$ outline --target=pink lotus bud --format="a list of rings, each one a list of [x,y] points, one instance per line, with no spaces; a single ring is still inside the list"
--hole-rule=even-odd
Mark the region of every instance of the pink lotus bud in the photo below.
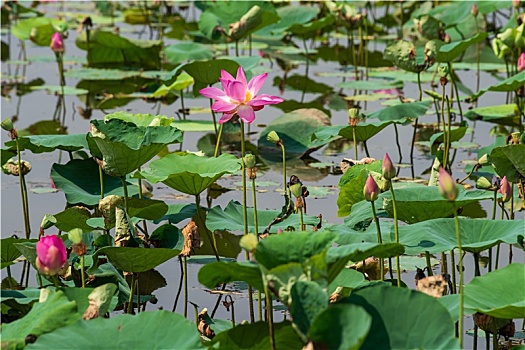
[[[63,240],[56,235],[43,236],[36,245],[36,250],[37,254],[36,265],[40,273],[47,275],[57,275],[67,262],[67,253]]]
[[[507,176],[504,176],[500,183],[500,187],[499,191],[502,195],[502,202],[505,203],[509,201],[512,197],[512,188],[509,182],[506,177]]]
[[[58,32],[56,32],[52,35],[50,48],[56,53],[64,52],[64,43],[62,37],[62,35]]]
[[[441,167],[440,167],[439,171],[438,186],[441,193],[448,201],[453,201],[457,198],[458,192],[458,188],[456,183],[447,171]]]
[[[396,176],[396,170],[388,154],[389,153],[385,153],[382,165],[382,175],[386,180],[390,180]]]
[[[374,201],[378,198],[379,190],[378,186],[371,174],[369,176],[364,187],[363,193],[366,200],[369,201]]]
[[[449,34],[447,33],[444,38],[444,42],[446,43],[450,43],[451,42],[451,38]]]
[[[518,59],[517,63],[518,69],[520,72],[524,70],[525,70],[525,53],[521,53],[520,57]]]
[[[478,8],[476,3],[474,3],[471,8],[471,14],[475,17],[477,17],[478,13]]]

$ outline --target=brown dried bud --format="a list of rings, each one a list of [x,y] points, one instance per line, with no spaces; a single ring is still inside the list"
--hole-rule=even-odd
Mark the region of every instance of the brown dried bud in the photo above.
[[[198,315],[198,329],[201,334],[206,337],[210,339],[211,339],[215,336],[215,332],[211,329],[209,324],[205,320],[210,318],[207,314],[207,308],[204,308]]]
[[[184,238],[184,247],[179,255],[185,257],[191,256],[190,255],[192,248],[197,248],[201,245],[199,230],[197,225],[194,221],[190,221],[182,230]]]
[[[304,202],[302,197],[297,197],[296,200],[295,205],[297,209],[302,209],[304,206]]]
[[[81,256],[85,255],[87,250],[87,245],[83,242],[79,242],[81,243],[76,243],[72,245],[72,250],[77,256]]]
[[[247,168],[247,174],[249,179],[256,179],[257,177],[257,168],[255,167],[251,167],[253,168]]]

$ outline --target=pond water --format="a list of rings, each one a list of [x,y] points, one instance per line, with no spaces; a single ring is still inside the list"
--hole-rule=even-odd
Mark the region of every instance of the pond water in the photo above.
[[[330,146],[314,151],[306,162],[300,159],[288,160],[287,174],[297,174],[313,194],[307,201],[309,215],[321,214],[327,223],[340,224],[345,219],[337,216],[338,183],[341,175],[333,171],[343,158],[353,158],[354,151],[350,142],[346,149],[337,149]],[[64,210],[66,203],[63,192],[51,192],[50,170],[53,163],[66,164],[70,156],[64,152],[36,154],[26,151],[22,156],[32,164],[32,170],[27,177],[28,183],[32,237],[36,237],[40,223],[45,214],[55,214]],[[21,41],[4,29],[1,40],[10,43],[10,62],[2,62],[2,86],[12,83],[25,83],[42,78],[46,85],[59,85],[59,78],[53,54],[48,47],[39,47],[26,40],[25,49],[29,62],[16,62],[21,56]],[[18,97],[14,90],[3,92],[2,107],[2,118],[16,118],[15,126],[21,131],[39,122],[53,120],[58,97],[43,91],[33,91]],[[24,236],[18,178],[1,175],[1,233],[3,238],[13,235]],[[471,148],[454,151],[453,178],[465,177],[463,169],[468,161],[477,160],[476,150],[495,141],[494,134],[504,128],[490,123],[468,121],[470,128],[464,139],[472,143]],[[286,75],[273,60],[262,59],[257,71],[267,71],[269,75],[263,90],[270,95],[278,95],[284,99],[308,102],[320,98],[318,93],[303,92],[286,85],[279,87],[278,83]],[[259,186],[257,197],[258,207],[276,209],[282,206],[281,164],[277,162],[259,171],[257,181],[270,186]],[[291,70],[287,75],[308,75],[312,81],[332,86],[349,79],[344,77],[342,65],[320,59],[306,66],[304,62]],[[154,305],[148,304],[147,309],[172,309],[181,276],[177,259],[172,259],[157,268],[166,280],[166,286],[153,292],[159,302]],[[134,113],[150,113],[175,117],[181,101],[168,105],[133,99],[122,107],[92,110],[91,119],[101,119],[108,113],[122,110]],[[66,112],[63,127],[71,134],[89,132],[90,120],[82,117],[77,108],[85,108],[85,100],[69,94],[65,99]],[[395,163],[399,162],[394,129],[390,126],[368,142],[370,156],[380,160],[387,151]],[[433,156],[423,147],[415,147],[413,168],[404,165],[398,173],[400,178],[411,178],[413,173],[417,179],[428,180]],[[189,264],[190,301],[202,307],[213,309],[216,299],[196,281],[200,264]],[[250,127],[249,141],[255,145],[264,126],[283,113],[278,107],[268,106],[257,113],[257,119]],[[80,68],[85,60],[85,52],[78,49],[74,43],[78,33],[71,29],[66,42],[66,71]],[[231,200],[240,200],[240,174],[220,179],[219,185],[235,190],[223,194],[212,202],[224,208]],[[167,204],[195,202],[193,197],[180,194],[160,183],[153,186],[153,198],[165,200]],[[236,320],[249,319],[245,289],[237,285],[226,289],[232,291],[235,302]],[[402,164],[408,166],[413,127],[409,125],[399,126],[399,138],[403,159]],[[133,38],[148,37],[149,31],[141,25],[134,26],[118,23],[122,34]],[[209,133],[202,132],[186,132],[182,149],[197,151],[199,141]],[[477,78],[474,62],[471,69],[459,71],[458,76],[465,86],[475,91]],[[479,100],[477,107],[505,104],[505,94],[489,92]],[[44,5],[49,16],[60,10],[78,11],[78,7],[89,8],[88,4],[77,5],[66,3]],[[332,125],[345,125],[349,121],[346,108],[330,109]],[[503,72],[480,72],[481,86],[491,86]],[[201,97],[191,98],[189,90],[184,102],[187,106],[208,108],[208,100]],[[418,98],[417,83],[405,82],[401,93],[408,98]],[[383,108],[381,101],[360,102],[364,112],[371,112]],[[471,280],[473,273],[472,254],[467,254],[465,261],[466,281]],[[216,318],[230,319],[230,313],[221,305],[217,310]],[[189,116],[195,120],[210,120],[209,110]],[[491,201],[482,201],[482,209],[489,218],[492,210]],[[513,261],[525,262],[523,251],[514,249]],[[500,259],[500,267],[507,263],[508,247],[504,245]],[[406,272],[402,278],[412,288],[414,272]],[[79,83],[79,79],[66,78],[66,85],[73,87]],[[421,123],[435,122],[435,115],[421,117]],[[375,51],[383,51],[385,43],[370,44]],[[315,167],[315,163],[331,163],[334,167]],[[524,211],[516,213],[516,220],[525,220]],[[187,13],[191,20],[198,12],[190,9]],[[331,38],[329,44],[334,45],[343,39]],[[276,320],[283,319],[283,313],[276,311]],[[2,144],[8,140],[6,133],[2,132]],[[430,84],[424,81],[422,89],[430,89]],[[466,329],[472,328],[472,323],[468,317]],[[166,44],[178,42],[172,39],[165,39]],[[352,91],[342,89],[343,94],[351,95]],[[363,157],[365,153],[361,146],[358,154]],[[33,274],[29,284],[36,285]],[[179,303],[176,311],[181,312],[183,306]],[[469,108],[469,104],[463,103],[463,110]],[[323,73],[334,73],[330,78]],[[169,148],[175,150],[180,146],[176,145]],[[418,140],[425,136],[418,133]],[[522,328],[519,321],[515,328]],[[233,47],[229,53],[235,55]],[[377,90],[383,90],[382,86],[377,86]],[[244,260],[244,253],[238,257]],[[251,194],[247,201],[251,204]],[[19,75],[14,79],[15,71]]]

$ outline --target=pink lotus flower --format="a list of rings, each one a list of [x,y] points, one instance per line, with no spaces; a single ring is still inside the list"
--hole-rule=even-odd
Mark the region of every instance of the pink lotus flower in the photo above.
[[[524,70],[525,70],[525,53],[521,53],[520,57],[518,58],[517,65],[518,69],[520,72]]]
[[[64,43],[62,37],[62,35],[58,32],[56,32],[52,35],[50,47],[52,51],[53,51],[56,53],[64,52]]]
[[[48,275],[56,275],[64,266],[67,262],[67,255],[66,248],[61,238],[56,235],[49,235],[41,238],[39,242],[36,245],[36,250],[37,254],[36,265],[40,273]]]
[[[216,112],[222,112],[223,114],[219,121],[220,124],[230,120],[236,113],[241,120],[247,123],[252,123],[256,117],[254,112],[261,109],[266,105],[281,103],[283,99],[279,97],[265,94],[257,95],[267,76],[267,73],[262,74],[254,77],[247,83],[245,74],[242,67],[238,67],[236,79],[223,69],[221,72],[221,78],[219,79],[222,84],[224,91],[214,87],[208,87],[198,91],[204,96],[215,100],[212,106],[212,110]]]
[[[502,202],[505,203],[509,201],[512,197],[512,188],[509,182],[506,177],[507,176],[504,176],[500,183],[500,187],[499,191],[502,195]]]

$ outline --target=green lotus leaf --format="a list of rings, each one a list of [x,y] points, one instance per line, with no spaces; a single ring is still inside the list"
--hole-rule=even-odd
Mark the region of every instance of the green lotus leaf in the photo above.
[[[164,220],[168,220],[172,224],[176,224],[184,220],[192,217],[196,212],[196,204],[170,204],[167,211],[162,218],[155,220],[154,223],[157,224]]]
[[[335,234],[328,232],[319,232],[314,235],[308,232],[285,232],[278,235],[271,235],[259,243],[254,254],[256,261],[268,270],[292,262],[303,263],[313,256],[321,253],[331,246],[337,237]]]
[[[374,166],[367,168],[363,167],[352,170],[355,166],[350,168],[347,172],[351,171],[352,173],[344,180],[348,181],[340,187],[339,195],[337,200],[338,212],[338,217],[346,216],[351,213],[353,205],[365,199],[363,192],[363,190],[369,175],[369,170],[376,171]],[[375,162],[379,164],[379,172],[381,172],[381,162]],[[353,175],[353,178],[349,180],[347,179]],[[341,179],[343,181],[344,174]]]
[[[506,176],[508,181],[512,182],[516,182],[520,179],[525,178],[525,144],[516,144],[502,147],[495,147],[490,154],[490,160],[497,173],[501,177]]]
[[[333,91],[333,87],[323,83],[314,80],[306,76],[295,74],[288,77],[284,80],[280,77],[275,77],[273,83],[274,86],[281,86],[282,84],[286,84],[286,88],[307,93],[324,94]],[[358,82],[364,82],[363,80]]]
[[[360,176],[363,169],[366,169],[369,173],[370,171],[380,173],[382,172],[382,160],[376,160],[371,163],[365,164],[356,164],[348,168],[347,170],[341,177],[338,185],[340,189],[352,180]],[[364,182],[363,185],[364,187]]]
[[[287,156],[296,156],[309,154],[329,142],[324,140],[321,142],[312,139],[311,135],[318,130],[320,126],[330,125],[330,120],[328,116],[320,110],[314,109],[308,109],[302,108],[280,116],[268,124],[266,128],[262,131],[258,141],[258,147],[270,152],[281,152],[276,148],[274,144],[266,140],[266,137],[270,131],[274,131],[278,133],[286,148],[286,152]]]
[[[195,81],[199,83],[204,87],[208,85],[212,85],[218,82],[221,75],[221,70],[225,70],[229,73],[235,76],[239,65],[238,63],[232,60],[228,59],[219,59],[215,60],[196,61],[186,64],[181,68],[194,78]],[[194,89],[194,95],[198,95],[197,94]]]
[[[335,22],[335,18],[329,14],[323,17],[304,24],[299,24],[299,23],[291,25],[287,30],[295,36],[305,39],[309,39],[315,37],[320,31],[332,26]]]
[[[472,109],[465,112],[464,116],[471,120],[481,120],[489,122],[495,122],[501,119],[511,119],[519,116],[519,112],[518,108],[516,104],[503,104],[505,105],[500,105],[480,107]]]
[[[270,349],[271,347],[269,332],[267,322],[259,321],[255,323],[241,324],[228,330],[221,332],[214,337],[211,343],[214,349],[225,350],[240,350],[263,349]],[[303,343],[288,320],[278,323],[274,323],[274,329],[275,347],[278,349],[302,349]]]
[[[83,160],[73,160],[64,165],[58,164],[53,164],[51,171],[51,178],[57,188],[65,193],[66,199],[69,204],[83,204],[89,206],[97,205],[100,199],[100,184],[99,165],[92,159],[87,159]],[[103,173],[104,195],[113,195],[124,196],[122,183],[119,179]],[[128,195],[132,196],[138,193],[138,186],[128,184]]]
[[[464,302],[465,308],[472,309],[477,311],[494,317],[510,319],[523,317],[525,313],[525,298],[523,298],[523,287],[525,284],[525,265],[522,263],[512,263],[505,267],[491,272],[482,276],[476,277],[468,284],[464,288],[465,297]],[[509,280],[516,288],[508,288]]]
[[[369,333],[372,323],[372,316],[366,312],[364,308],[355,305],[341,304],[333,304],[318,314],[309,330],[309,339],[317,346],[329,349],[346,350],[356,350],[361,348],[361,345]]]
[[[34,242],[34,240],[23,239],[19,239],[14,237],[5,238],[1,239],[0,243],[1,251],[1,269],[10,265],[14,264],[14,260],[15,260],[23,254],[19,250],[15,245],[15,243]]]
[[[186,72],[182,72],[182,73],[178,75],[174,82],[171,85],[167,86],[163,84],[156,90],[151,94],[151,97],[158,98],[167,96],[170,92],[175,91],[179,94],[183,94],[185,92],[181,91],[194,83],[194,79]]]
[[[398,219],[404,222],[411,224],[431,219],[442,218],[446,218],[452,216],[454,212],[454,206],[441,195],[437,186],[414,185],[410,187],[396,189],[395,191]],[[472,190],[468,191],[459,186],[459,193],[455,203],[456,207],[461,207],[467,204],[482,200],[492,199],[494,195],[490,192],[479,190]],[[385,201],[383,206],[390,217],[393,217],[393,211],[390,191],[382,194]]]
[[[482,89],[470,97],[473,101],[477,99],[486,92],[488,91],[507,92],[511,92],[515,91],[519,88],[525,84],[525,70],[518,73],[485,89]]]
[[[162,248],[182,250],[184,243],[184,238],[180,229],[173,225],[169,224],[158,226],[149,237],[150,242],[159,242],[154,246]]]
[[[148,271],[178,255],[181,251],[177,249],[155,248],[145,248],[123,247],[103,247],[95,252],[93,256],[93,260],[96,264],[98,256],[103,255],[107,256],[108,260],[118,269],[127,272],[133,272],[135,273]],[[90,269],[92,270],[96,268],[96,265]]]
[[[367,282],[362,272],[357,271],[353,269],[345,269],[347,268],[341,270],[337,276],[329,285],[327,293],[331,294],[339,287],[341,287],[353,289],[364,285],[369,282]]]
[[[29,150],[34,153],[52,152],[58,149],[70,152],[76,151],[82,149],[87,149],[88,145],[86,139],[85,134],[81,134],[67,135],[59,134],[57,135],[42,135],[19,137],[18,142],[21,151],[25,150]],[[5,145],[9,147],[9,150],[16,150],[16,142],[13,140],[5,143]]]
[[[173,153],[150,163],[149,168],[140,171],[140,175],[153,183],[161,182],[174,189],[187,194],[194,195],[198,195],[218,179],[225,174],[231,174],[237,172],[240,168],[240,162],[238,158],[230,154],[224,154],[216,158],[210,158],[191,154],[181,155]]]
[[[228,283],[238,281],[246,282],[258,290],[264,290],[264,284],[262,278],[260,267],[256,264],[252,262],[231,262],[217,261],[205,265],[200,268],[198,274],[198,279],[201,284],[208,288],[212,289],[224,283]]]
[[[434,219],[399,227],[400,242],[405,245],[407,254],[414,255],[427,251],[433,254],[449,251],[457,247],[454,218],[442,218],[440,219]],[[511,244],[516,242],[516,237],[524,231],[523,222],[515,221],[504,221],[461,219],[459,219],[462,246],[463,250],[474,253],[478,253],[498,244],[502,242]]]
[[[406,118],[410,118],[412,119],[424,116],[430,105],[432,101],[428,100],[428,101],[415,102],[403,103],[381,109],[375,112],[369,113],[367,114],[367,118],[376,118],[382,121],[400,121]]]
[[[314,19],[320,11],[318,7],[306,6],[296,6],[288,5],[277,8],[277,13],[280,18],[281,19],[277,22],[266,26],[258,30],[254,33],[254,37],[260,37],[281,38],[289,27],[295,24],[304,24]]]
[[[29,263],[36,269],[37,269],[36,264],[37,253],[36,252],[36,246],[37,240],[33,239],[28,241],[19,243],[13,243],[16,248],[21,252]]]
[[[254,32],[266,26],[277,22],[279,18],[274,8],[263,8],[258,5],[254,5],[236,22],[229,24],[228,36],[235,41],[249,37]]]
[[[63,21],[47,17],[35,17],[37,18],[32,18],[20,20],[13,26],[12,31],[14,36],[21,40],[26,40],[31,39],[35,34],[34,29],[38,29],[39,33],[34,39],[34,43],[40,46],[49,46],[51,42],[51,36],[58,30],[59,26],[63,25],[66,23]]]
[[[165,52],[167,60],[174,64],[177,64],[189,61],[211,59],[213,56],[213,48],[209,45],[202,44],[193,42],[181,42],[176,44],[172,44],[165,47]]]
[[[127,78],[138,77],[142,76],[147,72],[137,71],[130,71],[115,69],[93,68],[79,68],[77,69],[72,69],[64,72],[65,77],[77,79],[94,80],[122,80]]]
[[[340,136],[348,140],[353,141],[354,139],[354,128],[355,130],[355,137],[356,141],[367,141],[384,129],[389,125],[393,123],[393,121],[380,121],[378,122],[362,122],[354,126],[328,126],[319,128],[312,136],[312,139],[318,143],[325,144],[337,138]]]
[[[315,318],[328,306],[328,296],[324,290],[317,283],[310,281],[303,281],[299,280],[293,284],[290,294],[292,299],[292,303],[290,306],[290,314],[294,323],[301,332],[305,335],[307,334]]]
[[[374,329],[368,335],[361,347],[365,349],[384,349],[388,348],[399,349],[459,349],[459,344],[455,335],[454,323],[447,309],[437,300],[425,294],[410,289],[381,285],[376,285],[353,291],[349,298],[343,300],[342,302],[362,306],[372,317],[372,323],[370,329]],[[423,324],[426,330],[431,328],[432,332],[416,332]]]
[[[104,117],[104,122],[113,119],[118,119],[130,123],[132,123],[139,127],[160,126],[166,127],[172,125],[174,118],[169,118],[163,115],[140,114],[130,113],[121,111],[108,114]]]
[[[451,128],[450,137],[451,142],[459,141],[465,134],[469,127],[465,126],[461,126],[456,128]],[[433,133],[429,141],[429,145],[433,145],[437,144],[438,145],[444,141],[444,134],[443,132]]]
[[[129,39],[109,31],[97,29],[90,31],[88,63],[90,67],[97,67],[104,68],[124,66],[129,66],[140,67],[143,69],[160,69],[160,61],[161,41],[157,40],[147,40]],[[88,50],[88,45],[86,31],[82,31],[77,37],[75,43],[82,50]]]
[[[184,132],[211,132],[215,130],[214,126],[213,121],[209,120],[191,120],[187,119],[185,120],[176,120],[172,122],[172,125],[176,127],[180,130]]]
[[[112,312],[116,306],[118,298],[115,294],[117,290],[117,285],[113,283],[107,283],[94,288],[65,288],[62,290],[69,300],[74,301],[77,305],[78,312],[83,315],[90,305],[90,300],[92,300],[98,304],[100,303],[99,310],[99,314],[103,315],[107,312]]]
[[[45,85],[41,85],[43,86],[33,86],[29,89],[34,90],[45,90],[48,94],[59,95],[85,95],[89,93],[89,91],[85,89],[68,86]]]
[[[393,42],[386,47],[384,51],[384,57],[398,67],[406,71],[416,73],[424,71],[427,67],[424,57],[424,47],[415,47],[413,43],[405,40],[399,40]]]
[[[25,338],[30,334],[39,337],[46,333],[65,327],[79,320],[81,316],[77,311],[77,306],[75,302],[68,299],[62,291],[54,293],[50,293],[46,301],[41,303],[35,303],[30,312],[25,317],[10,323],[2,324],[2,347],[6,346],[13,349],[21,348],[25,348]]]
[[[239,231],[244,231],[244,223],[242,205],[238,202],[234,201],[230,201],[224,210],[219,206],[212,208],[207,217],[206,226],[212,231],[218,230]],[[270,224],[277,216],[281,214],[281,210],[267,210],[257,209],[258,221],[258,232],[262,233],[268,224]],[[299,214],[292,214],[287,218],[271,226],[270,232],[275,232],[280,228],[284,230],[288,227],[299,227],[300,221]],[[255,232],[254,227],[253,209],[248,207],[248,231],[252,233]],[[319,219],[315,216],[305,215],[303,219],[305,225],[318,225]]]
[[[57,330],[44,336],[39,337],[35,343],[30,345],[27,349],[71,349],[71,343],[65,340],[70,339],[74,334],[75,349],[109,348],[117,350],[140,349],[151,348],[153,343],[157,348],[172,349],[204,349],[194,322],[185,319],[182,315],[162,310],[143,312],[133,316],[125,314],[114,316],[109,319],[99,318],[87,321],[80,321],[72,325]],[[143,332],[149,337],[136,337]],[[94,338],[93,334],[98,334]]]
[[[174,127],[168,126],[139,126],[131,122],[127,122],[117,118],[113,118],[103,121],[95,120],[91,121],[91,130],[90,134],[102,155],[103,165],[104,171],[109,175],[117,177],[123,177],[135,170],[147,162],[168,144],[180,142],[182,137],[181,131]]]
[[[17,155],[16,150],[1,149],[1,162],[0,166],[2,166],[8,162],[11,159]]]
[[[473,44],[480,43],[484,41],[487,37],[488,33],[484,32],[480,32],[475,35],[467,39],[446,44],[441,45],[438,51],[436,58],[436,62],[451,62],[459,56],[469,47]]]
[[[371,256],[383,258],[391,257],[403,254],[404,250],[404,246],[396,243],[386,243],[382,244],[366,242],[357,243],[328,248],[326,259],[329,265],[328,272],[328,279],[329,283],[334,280],[349,261],[362,261]]]
[[[85,222],[91,217],[91,213],[85,207],[73,206],[75,207],[70,207],[61,212],[54,215],[56,220],[55,227],[61,231],[68,232],[76,228],[80,229],[84,232],[89,232],[93,230],[93,228]]]
[[[1,301],[2,303],[6,302],[10,300],[15,300],[17,304],[23,305],[26,304],[31,304],[35,302],[39,302],[40,294],[41,293],[39,288],[32,288],[30,287],[23,290],[1,290]]]

